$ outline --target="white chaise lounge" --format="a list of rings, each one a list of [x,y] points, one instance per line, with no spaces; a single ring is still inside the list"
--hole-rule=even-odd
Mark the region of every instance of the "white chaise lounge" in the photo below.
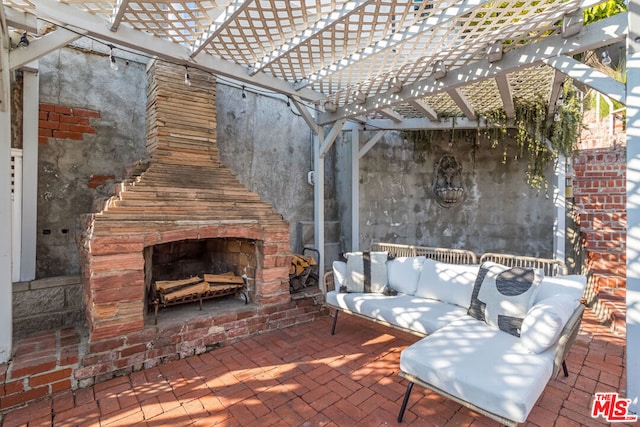
[[[474,253],[458,249],[426,248],[403,245],[377,244],[371,248],[377,255],[366,262],[380,264],[384,252],[392,253],[396,258],[385,262],[387,289],[383,292],[355,292],[346,285],[349,275],[355,274],[347,263],[335,262],[333,271],[325,275],[326,304],[335,310],[332,334],[340,311],[414,333],[424,338],[402,351],[400,361],[400,375],[409,381],[398,419],[401,423],[414,383],[423,386],[511,427],[524,422],[550,379],[562,368],[566,377],[568,373],[564,360],[577,335],[584,308],[582,299],[587,277],[580,275],[566,275],[567,270],[563,263],[555,260],[499,254],[484,254],[478,262]],[[491,317],[505,300],[492,301],[485,290],[524,280],[513,275],[526,274],[532,285],[530,293],[505,298],[519,316],[502,313],[492,321]],[[524,301],[526,306],[517,306]]]

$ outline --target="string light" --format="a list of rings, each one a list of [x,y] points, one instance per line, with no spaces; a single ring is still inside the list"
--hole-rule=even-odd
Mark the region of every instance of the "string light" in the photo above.
[[[27,36],[27,32],[23,32],[19,41],[17,45],[17,48],[24,48],[28,46],[29,46],[30,43]]]
[[[608,66],[612,63],[612,60],[608,53],[608,51],[604,50],[601,55],[603,65]]]
[[[184,80],[184,84],[189,87],[192,85],[189,74],[188,70],[188,66],[186,64],[185,66],[185,71]]]
[[[560,87],[559,94],[557,99],[556,106],[562,107],[564,104],[564,82],[560,84]]]
[[[243,84],[242,89],[242,98],[245,99],[246,99],[245,87]]]
[[[110,48],[109,58],[110,62],[110,68],[115,71],[119,70],[117,69],[119,68],[115,58],[114,53],[115,46],[110,44],[106,45]]]

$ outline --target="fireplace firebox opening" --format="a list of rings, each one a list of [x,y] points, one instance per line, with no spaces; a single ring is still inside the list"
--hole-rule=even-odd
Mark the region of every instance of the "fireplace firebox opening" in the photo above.
[[[145,305],[145,313],[154,310],[156,325],[158,318],[158,308],[164,308],[198,301],[202,311],[203,300],[218,300],[224,298],[241,298],[246,305],[255,294],[255,279],[257,264],[257,246],[255,240],[234,238],[212,238],[210,239],[194,239],[170,242],[149,246],[144,249],[146,298]]]

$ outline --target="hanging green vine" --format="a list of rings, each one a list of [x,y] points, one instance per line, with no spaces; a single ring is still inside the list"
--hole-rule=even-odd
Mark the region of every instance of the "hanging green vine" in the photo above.
[[[548,168],[557,158],[560,153],[568,158],[572,156],[580,134],[582,118],[581,100],[577,91],[571,81],[567,81],[563,84],[561,100],[556,106],[552,121],[549,117],[547,102],[541,97],[531,101],[515,100],[515,116],[513,123],[509,123],[506,113],[503,108],[488,111],[483,114],[487,127],[476,132],[474,149],[477,149],[477,136],[481,134],[490,141],[491,148],[502,146],[504,163],[509,161],[508,154],[511,140],[508,129],[515,127],[515,142],[516,154],[514,160],[526,159],[527,163],[526,177],[529,185],[536,189],[549,188],[545,173]],[[413,141],[417,148],[430,151],[434,134],[439,131],[420,130],[418,131],[404,131],[400,133],[405,138]],[[458,130],[454,135],[458,138]]]

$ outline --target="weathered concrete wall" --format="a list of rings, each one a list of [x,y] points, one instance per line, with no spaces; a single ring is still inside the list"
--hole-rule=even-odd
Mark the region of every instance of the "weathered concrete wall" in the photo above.
[[[240,181],[276,208],[290,224],[292,251],[300,252],[304,244],[313,243],[308,231],[314,218],[313,187],[307,183],[308,172],[313,169],[312,133],[293,106],[287,106],[286,98],[257,95],[245,89],[246,98],[242,98],[242,90],[220,82],[217,90],[218,120],[218,143],[222,161],[227,164]],[[333,173],[333,157],[329,154],[326,164],[326,195],[329,207],[333,206],[332,200],[335,196]],[[335,242],[339,237],[336,232],[326,237],[328,242]],[[326,214],[328,220],[332,218],[334,212],[329,209]]]
[[[80,215],[91,211],[95,197],[106,195],[112,183],[121,179],[125,174],[125,168],[145,155],[146,66],[138,62],[119,61],[119,68],[116,72],[110,68],[107,56],[78,49],[63,48],[40,59],[40,102],[65,107],[98,111],[100,118],[91,118],[91,124],[96,133],[85,133],[81,140],[59,137],[49,137],[41,141],[39,148],[38,211],[38,226],[36,278],[75,274],[79,273],[76,238],[76,222]],[[94,49],[105,49],[101,46],[93,46],[89,43],[81,46],[87,50]],[[95,176],[103,177],[103,182],[95,182]]]
[[[360,248],[366,248],[374,241],[405,243],[418,245],[469,249],[477,253],[490,252],[502,252],[526,255],[551,257],[553,253],[553,236],[554,208],[552,199],[545,194],[529,187],[526,182],[526,160],[514,161],[515,151],[510,150],[507,156],[510,160],[503,164],[503,148],[491,149],[486,141],[480,143],[478,149],[474,151],[472,142],[462,138],[450,147],[446,138],[434,139],[429,147],[402,138],[398,132],[391,132],[361,159],[360,175]],[[461,204],[450,208],[441,207],[436,201],[432,189],[435,162],[445,153],[452,153],[462,165],[462,183],[466,193]],[[350,248],[350,211],[350,148],[348,135],[339,144],[339,157],[338,175],[341,218]],[[554,178],[551,167],[547,177],[552,186]],[[365,132],[363,140],[367,140],[373,133]]]

